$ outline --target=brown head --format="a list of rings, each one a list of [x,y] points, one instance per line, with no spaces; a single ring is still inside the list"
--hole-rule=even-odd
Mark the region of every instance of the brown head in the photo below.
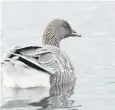
[[[75,36],[80,37],[82,36],[78,34],[73,30],[68,22],[64,20],[60,19],[55,19],[51,21],[46,28],[43,34],[42,43],[45,45],[51,45],[55,46],[60,47],[60,41],[63,39],[74,36],[75,38]]]

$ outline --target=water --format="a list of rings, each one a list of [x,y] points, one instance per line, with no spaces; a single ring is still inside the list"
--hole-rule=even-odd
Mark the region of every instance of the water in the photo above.
[[[48,22],[54,18],[62,18],[70,22],[72,28],[81,34],[83,36],[80,38],[70,38],[66,39],[61,42],[61,47],[68,55],[71,59],[75,67],[76,71],[75,73],[77,77],[75,85],[72,83],[63,85],[59,87],[51,88],[40,87],[36,88],[24,89],[2,87],[1,96],[1,105],[3,110],[24,110],[47,109],[51,110],[52,109],[61,109],[68,110],[66,109],[75,110],[115,110],[115,30],[114,32],[115,26],[115,2],[4,2],[2,6],[2,34],[1,38],[2,40],[2,44],[1,59],[4,53],[5,53],[17,45],[22,46],[33,45],[37,45],[41,43],[41,37],[44,29]],[[58,91],[53,91],[56,89]]]
[[[59,86],[54,86],[50,88],[43,87],[33,88],[26,89],[14,88],[3,87],[2,90],[3,95],[4,93],[4,98],[6,99],[2,107],[2,109],[16,109],[20,108],[26,110],[24,109],[28,109],[28,108],[33,110],[35,109],[40,110],[45,109],[43,110],[48,110],[60,108],[61,109],[66,108],[64,109],[68,108],[68,109],[81,107],[81,105],[74,105],[75,100],[70,99],[71,95],[75,94],[74,93],[75,81],[74,79],[72,82],[65,84],[63,84]]]

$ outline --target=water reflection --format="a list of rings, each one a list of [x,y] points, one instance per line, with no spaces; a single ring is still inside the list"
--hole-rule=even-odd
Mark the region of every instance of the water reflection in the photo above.
[[[66,108],[71,109],[73,108],[75,110],[76,107],[80,107],[78,106],[73,106],[73,103],[76,101],[74,100],[69,99],[74,92],[75,80],[72,81],[72,82],[64,84],[58,85],[54,85],[54,86],[50,88],[49,96],[44,98],[41,100],[37,102],[33,102],[29,104],[32,106],[35,106],[42,107],[36,110],[41,110],[44,109],[42,110],[46,109],[44,110],[49,109],[47,110],[56,109],[58,108],[59,109]]]
[[[49,88],[42,87],[26,89],[12,88],[6,88],[6,87],[1,90],[3,90],[2,93],[3,96],[2,101],[3,104],[2,109],[6,109],[11,110],[9,109],[23,108],[21,109],[26,110],[28,108],[32,107],[31,110],[33,108],[37,110],[43,110],[41,109],[45,110],[58,109],[66,109],[77,110],[79,109],[77,108],[81,106],[75,106],[74,105],[75,100],[71,100],[70,98],[71,96],[74,92],[75,80],[72,81],[72,82],[64,84],[58,85],[54,85],[53,87]]]
[[[7,107],[8,109],[9,110],[9,107],[11,110],[17,108],[28,108],[28,103],[31,103],[33,101],[39,101],[44,98],[49,96],[49,88],[43,87],[32,88],[26,89],[14,88],[2,87],[1,92],[2,96],[1,100],[2,98],[1,103],[2,101],[2,109],[5,109],[6,110]],[[22,109],[24,110],[26,109]]]

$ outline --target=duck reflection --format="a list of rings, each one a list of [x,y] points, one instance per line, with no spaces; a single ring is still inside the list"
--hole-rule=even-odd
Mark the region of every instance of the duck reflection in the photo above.
[[[49,88],[44,87],[30,88],[26,89],[14,88],[10,88],[3,86],[1,90],[1,97],[2,95],[1,100],[1,108],[6,110],[6,109],[10,110],[8,109],[22,108],[24,107],[25,109],[28,108],[28,103],[30,103],[32,101],[38,101],[48,96],[49,96]]]
[[[2,90],[2,109],[8,109],[8,110],[12,109],[21,108],[26,109],[32,107],[31,110],[33,108],[37,110],[47,109],[51,110],[52,109],[56,109],[61,108],[59,109],[65,108],[77,110],[79,106],[73,106],[74,102],[75,102],[74,100],[70,100],[71,95],[74,94],[74,90],[75,82],[76,81],[74,78],[74,80],[68,83],[66,83],[59,85],[54,85],[50,88],[42,87],[34,88],[24,89],[14,88],[10,88],[4,87]],[[77,108],[77,109],[74,108],[78,107]]]
[[[74,80],[69,83],[58,85],[52,85],[54,86],[50,88],[49,96],[44,98],[41,100],[37,102],[33,102],[28,105],[35,106],[41,107],[42,108],[36,110],[46,109],[50,109],[65,108],[72,108],[72,106],[75,101],[73,100],[71,100],[69,99],[74,92],[75,81],[77,80]]]

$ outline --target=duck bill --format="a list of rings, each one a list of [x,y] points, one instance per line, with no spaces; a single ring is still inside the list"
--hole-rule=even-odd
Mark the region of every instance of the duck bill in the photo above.
[[[70,36],[73,36],[80,37],[82,36],[75,31],[73,29],[72,32]]]

